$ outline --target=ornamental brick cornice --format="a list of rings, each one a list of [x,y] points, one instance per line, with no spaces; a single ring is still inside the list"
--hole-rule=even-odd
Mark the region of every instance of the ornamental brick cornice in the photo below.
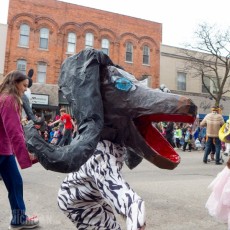
[[[27,13],[21,13],[19,14],[14,15],[14,17],[10,20],[9,21],[9,25],[13,25],[15,21],[19,18],[22,18],[22,21],[24,18],[24,21],[26,17],[29,22],[31,20],[33,22],[35,17],[33,14]],[[30,20],[28,20],[29,18]]]
[[[68,22],[64,23],[64,24],[60,26],[59,31],[59,32],[64,34],[68,31],[71,30],[75,30],[73,31],[78,32],[81,26],[77,23],[75,22]]]
[[[140,38],[134,34],[132,33],[124,33],[120,35],[119,38],[120,40],[125,39],[127,40],[128,39],[124,37],[128,37],[130,40],[132,37],[132,41],[133,39],[137,41],[141,39]]]
[[[56,21],[49,17],[43,16],[36,16],[35,21],[34,19],[35,24],[39,24],[38,25],[41,29],[40,25],[43,24],[47,24],[49,28],[53,31],[55,29],[58,31],[59,26],[58,25],[56,22]]]

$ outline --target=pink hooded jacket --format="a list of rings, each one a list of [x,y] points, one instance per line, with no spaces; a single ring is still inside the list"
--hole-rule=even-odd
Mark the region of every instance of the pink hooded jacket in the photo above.
[[[14,154],[16,157],[21,168],[22,169],[28,168],[32,165],[25,142],[24,134],[20,120],[19,108],[15,107],[16,103],[14,97],[10,95],[9,95],[5,97],[0,96],[0,155],[10,155]]]

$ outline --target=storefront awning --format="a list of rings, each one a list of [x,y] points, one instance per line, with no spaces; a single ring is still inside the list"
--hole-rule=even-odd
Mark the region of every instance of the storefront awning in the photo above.
[[[34,109],[39,109],[52,110],[56,110],[60,108],[58,106],[44,105],[33,104],[32,107]]]

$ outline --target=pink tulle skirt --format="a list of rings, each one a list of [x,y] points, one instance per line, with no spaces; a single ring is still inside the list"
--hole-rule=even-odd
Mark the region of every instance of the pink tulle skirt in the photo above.
[[[212,192],[206,203],[206,207],[208,210],[210,215],[214,217],[217,220],[224,223],[228,223],[228,229],[230,229],[230,169],[226,166],[217,176],[211,183],[209,186],[210,189],[212,189]]]

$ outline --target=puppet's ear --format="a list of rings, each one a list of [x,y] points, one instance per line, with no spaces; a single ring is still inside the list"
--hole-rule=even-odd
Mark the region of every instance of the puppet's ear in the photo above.
[[[36,118],[34,114],[30,105],[28,97],[25,94],[22,96],[23,108],[27,116],[28,121],[29,120],[31,120],[36,124],[43,124],[45,120],[44,117],[44,115],[41,115],[43,116],[39,119]]]
[[[28,87],[29,89],[32,85],[33,84],[32,77],[34,73],[34,70],[32,69],[31,68],[28,72],[27,76],[29,77],[29,83]]]
[[[162,92],[171,93],[171,91],[163,84],[161,84],[159,88]]]
[[[59,81],[60,88],[65,96],[71,107],[73,114],[77,121],[78,129],[78,135],[73,140],[70,145],[61,147],[59,146],[52,146],[42,140],[32,127],[27,126],[25,131],[29,150],[35,153],[43,167],[49,170],[66,173],[76,171],[92,156],[100,139],[102,130],[104,125],[104,116],[103,105],[100,88],[100,69],[101,65],[111,64],[110,59],[101,52],[99,51],[88,49],[90,50],[85,50],[77,54],[66,59],[62,66]]]
[[[32,69],[31,68],[28,72],[27,76],[30,78],[32,78],[33,74],[34,74],[34,70]]]

